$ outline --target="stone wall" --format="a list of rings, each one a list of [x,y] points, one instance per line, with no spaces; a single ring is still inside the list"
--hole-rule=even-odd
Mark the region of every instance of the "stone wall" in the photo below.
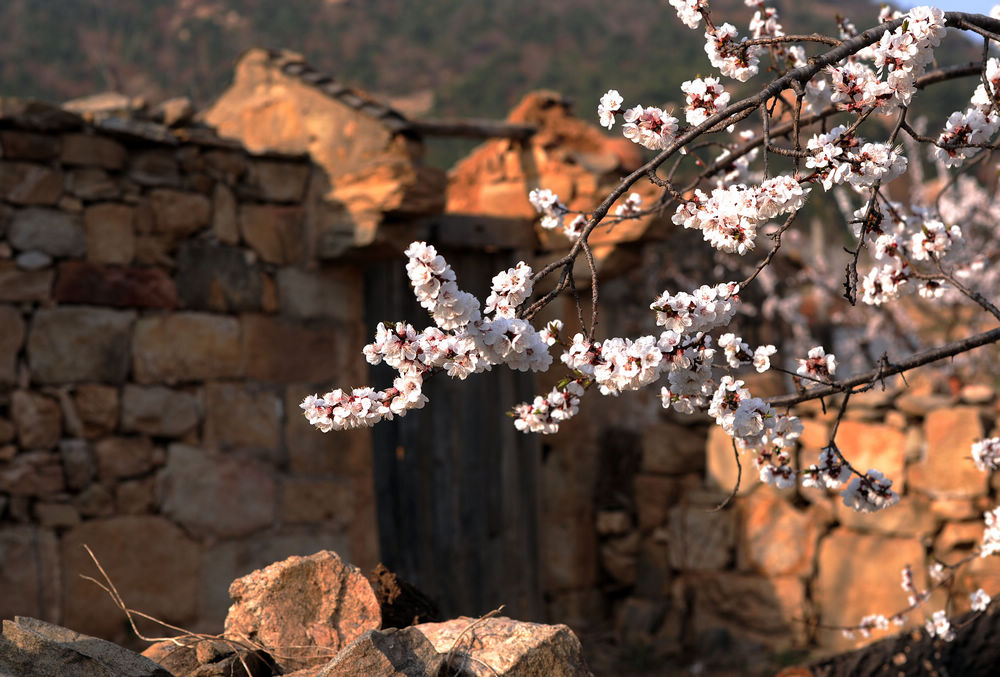
[[[912,565],[918,586],[928,586],[927,570],[936,560],[953,564],[977,547],[983,534],[982,514],[996,506],[997,479],[976,469],[969,452],[973,441],[996,434],[1000,410],[995,389],[978,384],[957,388],[929,372],[907,375],[912,388],[898,387],[853,397],[837,434],[837,444],[858,469],[877,468],[893,479],[902,496],[899,504],[879,514],[860,514],[844,507],[837,492],[803,489],[780,491],[760,483],[750,458],[743,457],[741,491],[726,510],[714,511],[736,484],[737,471],[730,439],[716,427],[709,428],[663,411],[633,439],[617,442],[630,458],[619,462],[613,493],[599,492],[592,516],[599,561],[597,572],[590,568],[586,595],[595,581],[616,627],[617,650],[655,665],[680,656],[718,667],[763,664],[769,654],[807,650],[831,651],[852,648],[865,640],[849,640],[833,627],[856,625],[867,614],[891,615],[909,606],[900,582],[903,566]],[[920,627],[932,611],[946,608],[951,616],[970,610],[968,594],[981,586],[993,595],[1000,566],[995,558],[976,558],[955,580],[949,591],[938,589],[927,604],[927,616],[916,612],[906,627]],[[839,401],[828,401],[825,413],[817,402],[799,406],[805,427],[798,456],[802,465],[813,463],[828,439]],[[758,378],[752,392],[778,395],[782,383]]]
[[[334,173],[303,155],[267,151],[269,136],[254,154],[201,128],[172,130],[137,121],[85,119],[48,106],[0,103],[0,617],[28,614],[113,640],[124,638],[123,620],[103,591],[79,575],[96,573],[82,545],[90,545],[131,607],[194,630],[218,631],[226,612],[229,581],[271,562],[330,548],[364,569],[378,560],[370,435],[365,431],[321,435],[297,413],[302,395],[369,381],[360,350],[378,320],[362,317],[365,263],[418,236],[471,250],[535,251],[537,265],[564,250],[563,236],[532,232],[525,193],[538,185],[554,187],[575,207],[586,208],[638,161],[633,147],[604,141],[597,128],[574,119],[559,98],[546,92],[528,97],[510,119],[540,127],[531,141],[490,140],[457,166],[447,182],[417,164],[418,142],[395,133],[359,142],[366,166]],[[955,558],[979,541],[982,512],[994,505],[997,488],[968,459],[971,440],[993,432],[999,408],[988,387],[939,392],[930,378],[909,389],[853,399],[837,441],[859,467],[878,467],[904,488],[901,504],[872,518],[845,512],[835,495],[762,488],[745,461],[740,495],[726,510],[714,511],[736,481],[731,446],[704,422],[663,412],[653,391],[613,398],[587,397],[576,425],[540,442],[539,571],[546,619],[586,631],[616,628],[610,656],[657,665],[707,656],[761,657],[786,650],[845,647],[839,634],[819,629],[902,608],[899,569],[910,562],[921,576],[932,556]],[[595,251],[604,281],[602,324],[632,334],[649,331],[648,301],[678,270],[697,266],[700,242],[648,218],[596,232]],[[241,81],[220,120],[241,121],[240,105],[264,114],[302,82],[348,95],[294,58],[253,51],[244,78],[264,69],[267,90]],[[800,458],[808,465],[826,441],[832,414],[808,408]],[[956,608],[962,609],[963,594],[998,573],[992,561],[979,560],[956,585]],[[338,100],[314,99],[306,89],[312,107],[293,131],[305,134]],[[571,319],[578,311],[569,299],[547,311]],[[784,384],[760,380],[754,394],[778,394]]]
[[[369,441],[364,432],[325,437],[310,428],[298,413],[301,398],[336,381],[363,382],[361,268],[343,263],[317,263],[311,234],[320,204],[310,194],[322,175],[304,155],[251,154],[202,130],[174,131],[136,123],[98,124],[47,106],[4,102],[0,132],[0,616],[32,615],[108,638],[121,639],[125,625],[106,594],[79,575],[97,573],[82,546],[89,545],[132,607],[190,629],[219,630],[229,604],[227,589],[233,578],[286,556],[331,548],[361,566],[374,566],[377,557]]]

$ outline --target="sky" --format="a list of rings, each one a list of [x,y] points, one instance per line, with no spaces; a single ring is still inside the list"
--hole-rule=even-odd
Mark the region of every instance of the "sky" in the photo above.
[[[991,8],[996,4],[1000,4],[1000,0],[899,0],[898,4],[908,7],[920,5],[927,5],[934,6],[947,11],[958,11],[974,13],[988,14]]]

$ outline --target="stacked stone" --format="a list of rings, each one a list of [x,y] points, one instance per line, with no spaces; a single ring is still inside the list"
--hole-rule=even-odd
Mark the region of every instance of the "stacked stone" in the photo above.
[[[837,433],[837,445],[858,469],[878,468],[893,480],[902,497],[898,505],[877,514],[859,514],[845,507],[837,493],[809,489],[780,491],[760,483],[751,460],[744,456],[739,493],[724,511],[714,511],[736,483],[737,471],[730,439],[719,429],[685,427],[672,414],[663,414],[659,423],[646,423],[636,442],[638,457],[615,507],[592,512],[601,568],[596,578],[613,610],[619,647],[663,660],[689,652],[711,661],[735,661],[745,667],[776,652],[806,649],[844,650],[859,645],[830,627],[857,625],[865,614],[891,615],[908,607],[907,594],[900,585],[902,568],[912,566],[919,587],[930,586],[926,571],[936,561],[955,563],[978,547],[983,533],[983,513],[995,507],[998,478],[977,470],[969,452],[974,441],[996,434],[1000,412],[995,389],[978,385],[938,392],[942,380],[914,374],[906,386],[854,396]],[[994,558],[977,558],[963,568],[949,590],[938,589],[927,604],[928,612],[944,609],[954,616],[969,610],[969,593],[981,587],[993,594],[1000,565]],[[812,463],[827,443],[839,402],[827,400],[825,413],[817,402],[799,406],[805,428],[799,453],[802,465]],[[731,654],[711,656],[721,640],[732,649]],[[917,612],[906,627],[921,627],[926,616]],[[753,391],[772,394],[766,385]]]
[[[218,626],[228,607],[225,589],[231,579],[280,558],[334,547],[362,564],[375,563],[369,439],[364,433],[320,436],[299,417],[298,401],[333,382],[363,382],[360,269],[347,265],[318,262],[311,234],[319,214],[331,209],[316,198],[321,175],[304,156],[253,155],[202,130],[174,130],[121,120],[93,124],[57,108],[4,101],[0,113],[0,554],[0,617],[29,614],[111,639],[121,636],[123,621],[103,591],[79,575],[97,573],[81,545],[89,544],[132,607],[192,628]]]

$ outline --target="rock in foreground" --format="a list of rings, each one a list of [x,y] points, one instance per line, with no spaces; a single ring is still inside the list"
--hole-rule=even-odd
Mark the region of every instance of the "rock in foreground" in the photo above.
[[[322,665],[343,648],[369,630],[381,628],[381,616],[379,604],[367,579],[357,568],[345,562],[334,552],[322,551],[308,557],[291,557],[234,581],[230,587],[230,595],[234,601],[225,622],[225,636],[240,641],[262,645],[268,649],[285,672]]]

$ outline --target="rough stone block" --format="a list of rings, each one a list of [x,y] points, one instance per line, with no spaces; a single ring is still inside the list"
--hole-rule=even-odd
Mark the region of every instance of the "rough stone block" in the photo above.
[[[28,357],[33,380],[42,383],[69,383],[83,381],[118,383],[124,381],[129,369],[132,332],[135,316],[133,312],[87,307],[57,307],[38,310],[33,319],[28,340]]]
[[[231,538],[243,537],[267,527],[274,522],[276,514],[276,488],[272,473],[263,465],[229,456],[209,455],[206,451],[181,444],[173,444],[168,448],[167,462],[158,479],[158,493],[162,498],[162,510],[164,514],[193,532]]]
[[[6,619],[21,615],[30,615],[57,618],[59,610],[59,542],[54,532],[34,525],[14,525],[6,523],[0,531],[0,551],[3,555],[0,559],[0,617]]]
[[[306,253],[303,213],[302,208],[297,206],[255,205],[241,205],[239,212],[240,231],[243,238],[265,262],[279,264],[291,264],[299,262]]]
[[[142,386],[127,384],[122,394],[121,417],[121,426],[124,431],[140,433],[160,437],[182,437],[197,426],[200,420],[201,408],[197,395],[160,386]]]
[[[145,473],[152,469],[154,464],[153,453],[153,445],[147,437],[110,437],[100,440],[95,444],[94,449],[98,468],[101,479],[110,483],[121,478],[137,476]]]
[[[241,318],[247,377],[254,380],[273,383],[306,382],[324,381],[332,383],[335,376],[343,374],[347,358],[343,344],[347,327],[330,323],[318,324],[309,324],[284,318],[258,315],[246,315]]]
[[[109,306],[120,308],[155,308],[172,309],[178,305],[176,288],[169,274],[158,268],[112,266],[82,261],[68,261],[60,263],[52,294],[59,303]]]
[[[763,487],[736,505],[743,514],[740,550],[743,562],[762,574],[771,575],[797,574],[804,575],[811,570],[818,539],[824,528],[822,517],[815,510],[798,510],[782,499],[778,493]]]
[[[332,529],[343,529],[351,525],[354,515],[355,502],[354,483],[349,479],[315,479],[291,478],[282,482],[281,501],[280,506],[282,521],[286,523],[322,523]]]
[[[62,417],[59,403],[55,400],[39,393],[21,390],[16,390],[12,396],[11,411],[21,447],[27,449],[51,449],[56,447],[61,436],[61,425]]]
[[[212,224],[213,232],[220,243],[234,245],[239,243],[239,230],[236,199],[231,190],[222,183],[217,183],[214,189],[213,196],[213,207]]]
[[[363,302],[363,294],[360,276],[356,269],[338,268],[331,267],[320,270],[306,270],[290,267],[280,268],[277,274],[277,284],[280,308],[283,313],[300,318],[331,318],[347,323],[360,321]]]
[[[78,219],[74,216],[60,211],[41,208],[31,208],[18,211],[8,229],[8,239],[11,245],[20,251],[35,250],[43,252],[53,257],[82,257],[86,250],[86,238]]]
[[[130,606],[165,621],[183,626],[193,620],[197,607],[197,595],[200,561],[198,545],[168,520],[157,516],[123,516],[85,521],[64,535],[61,543],[63,587],[62,621],[73,628],[117,641],[125,639],[125,626],[122,615],[106,593],[91,582],[81,578],[80,574],[100,576],[82,545],[88,545]]]
[[[141,318],[136,326],[133,348],[135,381],[145,384],[161,382],[169,384],[189,381],[234,378],[243,376],[243,362],[241,352],[241,331],[239,319],[201,313],[178,313],[156,317]]]
[[[896,487],[902,486],[905,452],[905,435],[897,429],[884,424],[877,424],[851,420],[843,420],[839,426],[837,436],[837,445],[851,464],[861,472],[871,469],[877,469],[894,482]],[[808,459],[808,463],[813,463],[816,459]]]
[[[924,567],[924,547],[913,538],[893,538],[882,535],[866,535],[838,529],[820,542],[818,565],[818,575],[813,584],[813,597],[819,607],[820,621],[825,627],[847,627],[856,625],[863,616],[874,613],[889,614],[907,607],[907,593],[899,586],[900,574],[905,565],[910,564],[918,576]],[[843,637],[839,631],[820,629],[818,638],[821,646],[833,649],[848,649],[854,643]],[[918,579],[918,586],[924,583]]]
[[[282,400],[272,392],[254,389],[242,383],[215,383],[206,385],[204,394],[205,404],[205,425],[204,438],[206,444],[227,449],[234,448],[267,450],[272,456],[278,447],[282,414]]]
[[[709,571],[722,569],[731,561],[735,542],[735,515],[731,512],[708,512],[711,506],[691,505],[678,505],[670,510],[668,527],[671,562],[675,568],[684,570]]]
[[[662,474],[680,474],[704,471],[705,465],[705,448],[707,440],[707,428],[683,426],[667,422],[645,427],[643,431],[642,442],[642,470],[647,473]]]
[[[87,240],[87,260],[93,262],[126,265],[132,262],[135,251],[135,236],[133,226],[134,208],[122,204],[112,203],[99,203],[86,208],[83,216]]]
[[[443,659],[423,633],[414,626],[401,629],[391,628],[381,631],[368,631],[345,647],[333,660],[316,673],[314,677],[360,677],[364,676],[405,677],[439,674],[440,664]]]
[[[66,176],[66,190],[76,197],[88,201],[116,199],[122,194],[118,184],[105,170],[97,168],[82,168],[71,170]]]
[[[5,492],[16,497],[30,497],[53,498],[65,491],[65,482],[59,456],[53,452],[39,451],[20,452],[14,456],[13,460],[0,466],[0,492]]]
[[[64,439],[58,444],[67,486],[70,490],[79,491],[90,485],[96,473],[96,466],[90,446],[85,440],[73,439]]]
[[[72,165],[90,166],[113,170],[119,170],[123,168],[127,155],[126,149],[120,144],[110,139],[99,136],[84,134],[69,134],[63,137],[61,160],[63,164]]]
[[[301,202],[304,196],[310,173],[310,165],[304,162],[294,162],[263,160],[257,160],[250,163],[250,171],[244,179],[246,188],[250,190],[254,196],[262,201],[273,202]]]
[[[0,261],[0,301],[7,302],[43,302],[49,299],[51,291],[54,274],[53,270],[21,270],[14,261]]]
[[[34,675],[40,677],[99,677],[114,675],[124,677],[172,677],[168,671],[147,658],[111,642],[81,634],[72,630],[32,618],[18,616],[14,621],[4,620],[3,625],[3,636],[0,642],[0,672],[13,674]]]
[[[63,191],[63,176],[61,172],[42,165],[24,163],[0,162],[0,196],[11,203],[21,205],[53,205],[57,203]]]
[[[0,346],[0,384],[11,384],[15,382],[18,355],[23,344],[25,329],[25,325],[20,313],[17,309],[11,306],[2,305],[0,309]]]
[[[279,661],[285,671],[325,664],[331,656],[367,631],[379,629],[381,622],[380,607],[369,582],[361,572],[331,551],[322,551],[308,557],[291,557],[234,581],[230,587],[230,594],[234,602],[226,619],[225,635],[231,637],[250,637],[268,647],[286,647]]]
[[[259,267],[252,259],[252,255],[242,248],[217,245],[202,241],[192,241],[181,244],[177,256],[177,286],[179,295],[185,307],[194,310],[208,310],[218,312],[234,312],[257,311],[261,309],[261,273]]]
[[[83,436],[90,439],[102,436],[114,430],[117,425],[119,414],[119,393],[116,387],[97,384],[81,384],[75,387],[73,404],[75,411],[83,426]]]
[[[155,149],[134,154],[130,159],[127,174],[129,178],[137,184],[150,187],[167,186],[175,187],[180,186],[181,182],[180,168],[174,153],[168,150]]]
[[[155,232],[170,234],[177,237],[187,237],[211,224],[212,208],[210,200],[203,195],[164,188],[151,190],[148,198],[153,214],[153,224]]]
[[[703,636],[724,629],[736,639],[737,646],[745,641],[762,644],[773,650],[787,650],[801,645],[805,638],[805,626],[800,620],[806,611],[804,583],[793,577],[769,578],[728,574],[705,574],[685,579],[693,593],[693,621],[689,629],[693,634]]]
[[[973,443],[985,436],[978,408],[961,406],[932,411],[927,415],[924,425],[924,436],[927,444],[924,458],[907,469],[909,486],[939,499],[952,498],[967,498],[985,494],[988,476],[977,469],[971,458],[970,451]]]
[[[54,136],[13,129],[0,130],[0,147],[3,157],[8,159],[19,160],[48,161],[59,157],[61,149],[61,143],[59,138]]]
[[[520,675],[546,675],[552,677],[588,677],[590,673],[582,654],[582,647],[578,638],[567,625],[544,625],[519,621],[500,616],[473,624],[477,619],[461,617],[440,623],[427,623],[413,626],[425,635],[440,654],[451,654],[450,670],[479,677],[502,675],[513,677]]]

